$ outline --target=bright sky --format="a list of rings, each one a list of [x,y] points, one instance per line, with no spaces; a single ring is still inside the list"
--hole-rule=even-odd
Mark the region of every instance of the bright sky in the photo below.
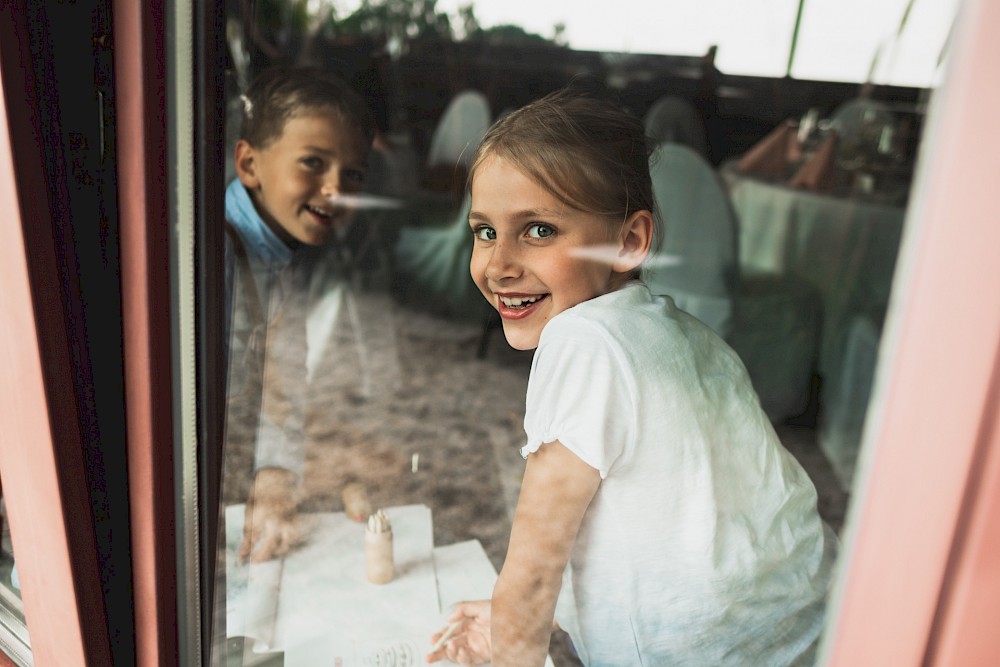
[[[437,9],[450,12],[471,3],[482,26],[513,24],[546,37],[552,37],[555,23],[566,25],[564,36],[572,49],[680,55],[703,55],[711,44],[719,45],[715,65],[725,73],[783,77],[786,71],[795,19],[800,0],[613,0],[597,10],[588,2],[586,8],[577,0],[438,0]],[[896,34],[908,0],[805,0],[793,72],[795,78],[859,82],[866,80],[878,53],[874,82],[929,87],[937,80],[938,60],[960,0],[915,0],[904,34],[897,39]],[[357,4],[356,0],[334,0],[340,11]]]

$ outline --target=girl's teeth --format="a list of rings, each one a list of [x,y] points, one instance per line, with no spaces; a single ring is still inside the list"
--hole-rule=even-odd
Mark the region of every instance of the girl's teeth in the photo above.
[[[540,297],[537,296],[533,297],[523,297],[519,298],[515,297],[514,298],[501,296],[500,299],[507,307],[519,307],[525,304],[530,304],[536,302]]]

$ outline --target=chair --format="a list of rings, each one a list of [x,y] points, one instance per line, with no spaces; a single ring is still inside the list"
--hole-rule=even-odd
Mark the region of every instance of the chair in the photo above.
[[[852,487],[855,465],[859,450],[876,366],[881,332],[871,317],[860,315],[855,317],[846,329],[829,379],[824,411],[819,430],[819,445],[829,461],[842,489],[849,492]]]
[[[491,112],[487,98],[480,91],[464,90],[454,96],[439,120],[433,135],[426,162],[427,174],[423,182],[424,188],[450,190],[452,196],[447,203],[437,203],[430,212],[423,215],[424,223],[418,227],[408,227],[401,230],[394,249],[396,289],[404,300],[419,301],[439,315],[455,318],[468,318],[471,312],[478,313],[482,299],[469,274],[472,243],[467,221],[471,201],[465,190],[465,174],[470,166],[475,150],[491,123]]]
[[[707,159],[709,152],[706,128],[703,120],[694,106],[684,98],[668,95],[664,95],[655,101],[643,118],[646,134],[655,144],[668,143],[681,144],[689,147],[699,155]]]
[[[688,147],[669,143],[660,145],[652,157],[650,169],[663,232],[663,245],[648,261],[644,277],[652,292],[670,295],[680,308],[699,318],[729,342],[743,360],[766,413],[774,422],[802,414],[808,406],[815,367],[821,314],[818,295],[808,283],[775,276],[741,275],[738,258],[738,222],[726,191],[715,169]]]
[[[425,228],[405,228],[401,231],[395,249],[396,287],[400,297],[407,301],[421,304],[423,308],[439,315],[456,319],[478,318],[484,301],[469,272],[473,242],[468,223],[468,216],[471,205],[471,198],[466,193],[459,208],[452,213],[449,224]]]
[[[465,187],[466,177],[476,149],[491,123],[492,117],[488,101],[481,92],[474,90],[465,90],[455,95],[444,110],[433,132],[424,168],[419,180],[421,196],[429,202],[435,202],[434,209],[443,207],[450,211],[460,206]],[[436,212],[433,217],[441,218]]]
[[[427,159],[427,169],[446,168],[453,168],[458,165],[465,169],[469,167],[475,150],[491,123],[492,117],[489,102],[481,92],[473,90],[465,90],[455,95],[446,108],[438,122],[432,137]]]
[[[644,277],[653,293],[669,294],[678,306],[706,323],[722,337],[727,337],[731,330],[738,277],[737,224],[729,200],[717,174],[707,161],[688,146],[675,143],[661,143],[650,160],[650,171],[663,235],[661,247],[648,261]]]
[[[750,275],[741,274],[732,330],[726,340],[739,355],[747,369],[764,410],[774,423],[798,417],[804,423],[812,424],[814,417],[809,411],[813,406],[822,315],[822,304],[818,291],[806,281],[788,277],[768,274]]]

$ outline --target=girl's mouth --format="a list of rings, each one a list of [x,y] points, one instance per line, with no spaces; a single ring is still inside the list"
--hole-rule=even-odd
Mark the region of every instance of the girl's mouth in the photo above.
[[[539,303],[547,298],[550,294],[512,296],[498,295],[498,301],[497,308],[501,317],[508,319],[516,319],[528,315],[535,307]]]

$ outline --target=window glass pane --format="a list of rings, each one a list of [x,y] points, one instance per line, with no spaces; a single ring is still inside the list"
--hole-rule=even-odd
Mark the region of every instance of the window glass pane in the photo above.
[[[218,559],[225,600],[213,638],[218,661],[247,664],[363,663],[381,655],[420,662],[454,602],[487,597],[504,562],[527,463],[518,450],[529,440],[525,422],[537,407],[525,402],[536,353],[508,345],[503,324],[469,276],[473,245],[465,177],[473,149],[492,122],[586,73],[641,121],[661,146],[651,164],[665,243],[649,260],[644,282],[708,325],[740,357],[758,398],[747,401],[760,427],[751,441],[777,456],[770,428],[790,456],[786,478],[762,486],[809,499],[801,513],[821,544],[811,498],[832,534],[842,531],[930,89],[907,87],[888,74],[865,86],[867,71],[801,70],[816,82],[784,77],[799,3],[790,1],[689,6],[636,2],[621,34],[585,32],[585,18],[554,2],[554,12],[481,2],[466,10],[447,3],[381,2],[349,5],[316,1],[233,2],[227,4],[226,210],[227,412],[221,514],[226,546]],[[294,95],[270,127],[266,118],[296,74],[288,71],[263,89],[251,84],[274,65],[315,68],[341,77],[369,108],[376,124],[371,151],[359,150],[348,110],[329,115],[332,102],[302,104]],[[733,404],[722,400],[702,412],[672,407],[705,448],[718,447],[718,465],[742,456],[735,421],[719,416]],[[750,529],[718,548],[722,558],[754,552],[775,514],[741,513]],[[581,631],[570,616],[552,638],[548,651],[554,665],[579,665]],[[716,521],[729,512],[694,474],[670,480],[665,469],[661,486],[690,485],[677,508],[703,493]],[[384,584],[371,566],[384,532],[378,510],[385,510],[393,540],[393,570]],[[761,472],[748,463],[702,473],[719,480],[718,495]],[[602,408],[626,395],[594,369],[565,390],[594,384]],[[504,309],[507,326],[533,310],[532,299],[549,291],[521,286]],[[871,34],[856,7],[849,22],[835,32],[849,45]],[[648,392],[618,405],[621,413],[658,411],[673,393],[652,404]],[[812,46],[815,9],[803,23],[797,51],[808,64]],[[663,527],[682,520],[661,507],[649,509],[648,521]],[[728,36],[722,14],[746,29]],[[601,494],[619,479],[613,468],[600,484]],[[763,646],[747,664],[772,662]],[[742,387],[739,372],[722,384]],[[674,452],[679,437],[657,445]],[[493,219],[476,208],[475,220]]]
[[[21,585],[16,566],[5,505],[0,494],[0,625],[2,625],[2,633],[8,637],[6,645],[11,646],[15,653],[11,658],[23,661],[30,658],[28,635],[21,594]]]
[[[908,0],[895,0],[873,3],[860,0],[851,0],[844,2],[805,2],[792,76],[803,79],[846,81],[873,81],[891,85],[928,87],[939,82],[935,78],[939,70],[939,60],[945,50],[947,37],[959,0],[947,0],[939,2],[912,2]]]
[[[779,76],[785,73],[798,0],[758,0],[736,3],[719,0],[695,3],[677,1],[652,3],[641,0],[626,0],[616,6],[621,15],[637,18],[622,23],[621,29],[609,29],[607,16],[600,12],[580,12],[578,6],[571,2],[534,3],[529,0],[514,2],[478,2],[473,4],[476,16],[482,26],[517,25],[530,32],[549,37],[556,35],[555,26],[560,26],[559,39],[573,49],[587,51],[680,55],[703,55],[714,45],[719,48],[718,63],[720,69],[735,74]],[[452,10],[466,3],[438,2],[438,8]]]

